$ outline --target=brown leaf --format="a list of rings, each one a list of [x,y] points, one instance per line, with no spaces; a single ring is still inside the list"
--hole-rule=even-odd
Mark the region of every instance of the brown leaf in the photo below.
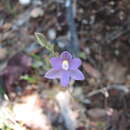
[[[95,78],[100,78],[101,75],[99,71],[98,71],[89,64],[88,63],[84,63],[83,66],[86,72],[91,76]]]
[[[106,77],[105,77],[109,82],[114,83],[118,83],[119,84],[124,82],[125,80],[125,76],[127,71],[126,67],[121,64],[120,63],[116,61],[111,61],[113,62],[106,62],[103,66],[103,72]]]
[[[4,60],[2,59],[6,58],[7,52],[8,51],[4,48],[0,48],[0,60]]]
[[[108,121],[108,129],[107,130],[111,129],[110,128],[114,130],[127,130],[128,124],[129,126],[128,118],[125,112],[121,111],[120,112],[116,111],[112,111],[114,112],[109,116]]]
[[[76,128],[76,130],[85,130],[87,129],[83,126],[79,126],[81,127]]]
[[[7,64],[9,66],[16,66],[14,65],[18,66],[25,67],[30,67],[32,63],[32,59],[28,56],[26,55],[22,52],[20,52],[16,53],[13,57],[10,58]]]
[[[92,119],[96,120],[100,120],[104,118],[107,114],[107,111],[104,109],[99,108],[96,108],[92,109],[88,111],[88,114]]]
[[[2,26],[0,26],[0,30],[2,31],[6,31],[10,29],[12,25],[10,23],[6,23]]]
[[[31,67],[32,59],[28,56],[21,52],[18,53],[14,55],[14,56],[10,58],[8,62],[6,67],[5,67],[4,71],[0,73],[0,75],[3,80],[4,84],[4,88],[8,95],[13,89],[12,86],[12,84],[15,82],[19,79],[20,75],[24,74],[22,73],[27,73],[30,67]]]

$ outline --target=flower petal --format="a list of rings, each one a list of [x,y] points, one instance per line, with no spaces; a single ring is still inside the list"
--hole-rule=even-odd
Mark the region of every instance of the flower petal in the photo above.
[[[60,82],[63,87],[66,87],[68,85],[70,77],[70,75],[69,71],[62,71],[60,79]]]
[[[50,57],[50,62],[53,68],[58,69],[62,68],[61,67],[61,59],[57,57],[52,57],[51,59]]]
[[[69,60],[69,62],[72,58],[72,55],[67,51],[65,51],[61,53],[60,58],[63,60]]]
[[[70,69],[72,69],[73,70],[78,68],[81,64],[81,60],[78,58],[74,58],[74,60],[73,58],[71,62]]]
[[[49,79],[53,79],[60,78],[61,72],[61,70],[51,69],[45,74],[45,76],[44,77]]]
[[[77,80],[84,80],[85,78],[83,74],[79,69],[74,69],[76,70],[71,70],[70,73],[72,79]]]

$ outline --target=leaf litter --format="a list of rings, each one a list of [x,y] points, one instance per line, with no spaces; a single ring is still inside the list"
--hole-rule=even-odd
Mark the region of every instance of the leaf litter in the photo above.
[[[85,74],[85,82],[78,82],[74,83],[74,91],[73,95],[77,102],[68,96],[60,102],[63,97],[59,100],[55,98],[59,91],[58,80],[49,81],[41,76],[48,68],[48,64],[46,67],[47,60],[51,55],[45,49],[46,47],[51,50],[55,45],[55,49],[59,52],[65,48],[69,42],[69,33],[65,13],[64,1],[53,0],[36,1],[32,1],[27,5],[20,5],[19,1],[15,0],[10,2],[7,0],[6,3],[2,0],[0,3],[1,22],[0,23],[0,70],[0,87],[5,89],[6,93],[1,97],[0,120],[1,124],[0,129],[5,130],[6,128],[17,130],[25,130],[29,129],[34,130],[49,130],[53,129],[62,130],[70,129],[83,130],[129,130],[130,114],[130,94],[129,90],[130,80],[129,67],[130,65],[129,60],[130,56],[129,49],[130,34],[129,30],[130,22],[129,13],[130,9],[128,0],[110,1],[106,0],[106,2],[97,1],[93,0],[89,2],[85,0],[75,1],[73,7],[75,11],[76,15],[74,15],[80,44],[81,53],[79,54],[83,60],[83,67],[80,68]],[[50,43],[42,49],[36,42],[37,42],[33,34],[37,32],[43,33]],[[33,57],[32,54],[44,59],[38,64],[39,60]],[[37,82],[30,82],[35,78]],[[33,66],[34,59],[37,65]],[[66,91],[63,88],[62,92],[65,94]],[[51,31],[53,37],[49,36]],[[72,121],[69,125],[68,119]],[[32,49],[27,49],[34,45]],[[62,109],[64,104],[66,109]],[[6,100],[2,100],[4,96]],[[65,113],[66,110],[68,114]],[[52,32],[53,29],[54,34]]]

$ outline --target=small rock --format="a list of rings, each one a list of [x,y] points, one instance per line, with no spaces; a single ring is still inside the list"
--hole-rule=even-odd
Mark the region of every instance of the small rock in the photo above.
[[[56,37],[56,31],[53,29],[49,29],[48,34],[48,36],[50,40],[54,40]]]
[[[58,45],[60,48],[64,48],[65,47],[65,43],[61,41],[58,41]]]
[[[31,0],[19,0],[19,3],[22,5],[29,5],[31,2]]]
[[[41,7],[37,7],[32,10],[30,15],[32,16],[30,17],[36,18],[44,15],[44,13],[43,9],[39,8]]]
[[[112,62],[107,62],[105,63],[103,68],[105,69],[103,69],[104,71],[103,70],[104,74],[105,75],[107,80],[112,83],[123,83],[125,81],[125,77],[127,70],[127,68],[118,62],[116,61],[110,61]]]
[[[83,92],[81,88],[79,87],[77,87],[76,89],[75,87],[74,94],[76,97],[81,97],[79,96],[83,95]]]
[[[87,23],[88,25],[88,22],[85,18],[84,20],[83,18],[82,23],[86,25]]]
[[[7,55],[7,50],[4,48],[0,48],[0,60],[3,60]]]
[[[91,25],[95,23],[95,16],[93,14],[90,18],[90,25]]]
[[[58,44],[58,45],[60,48],[64,48],[69,42],[67,39],[69,38],[65,35],[66,36],[61,36],[57,38]]]
[[[114,1],[110,1],[110,3],[109,4],[113,6],[115,5],[115,2]]]
[[[101,77],[101,73],[95,68],[89,64],[88,63],[84,63],[83,66],[86,72],[92,77],[99,79]]]

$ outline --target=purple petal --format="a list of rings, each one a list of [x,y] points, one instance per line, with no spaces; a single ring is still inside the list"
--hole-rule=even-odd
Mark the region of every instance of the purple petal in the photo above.
[[[45,74],[45,76],[44,77],[49,79],[53,79],[60,78],[61,72],[61,70],[51,69]]]
[[[69,60],[69,62],[72,58],[72,56],[69,52],[65,51],[61,53],[60,58],[63,60]]]
[[[50,57],[50,62],[53,68],[58,69],[62,68],[61,67],[61,62],[60,58],[56,57],[52,57],[51,59]]]
[[[73,70],[78,68],[81,64],[81,60],[78,58],[74,58],[73,60],[72,58],[70,69],[72,69]]]
[[[79,69],[74,69],[76,70],[71,70],[70,73],[72,79],[77,80],[84,80],[85,78],[83,74]]]
[[[62,86],[65,87],[68,85],[70,77],[70,75],[69,71],[62,71],[60,81]]]

